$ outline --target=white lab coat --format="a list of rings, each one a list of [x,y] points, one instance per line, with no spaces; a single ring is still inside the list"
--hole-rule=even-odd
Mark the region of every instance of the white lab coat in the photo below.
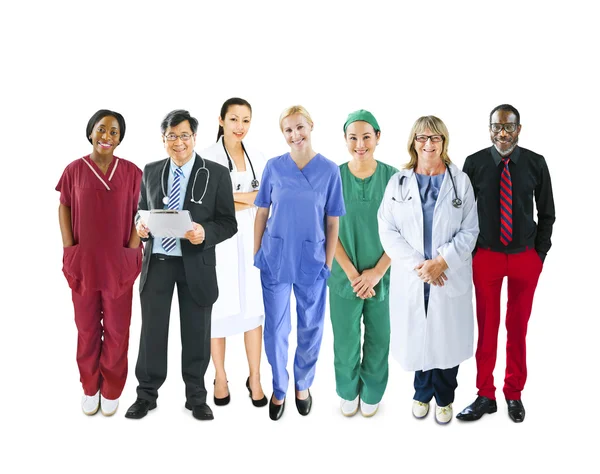
[[[232,238],[216,245],[216,267],[219,293],[219,297],[212,309],[211,337],[225,337],[251,330],[263,324],[264,318],[264,311],[260,273],[253,263],[255,208],[235,212],[239,230]],[[246,173],[238,173],[234,163],[231,175],[234,192],[250,192],[254,190],[250,185],[253,178],[252,169],[246,156]],[[216,162],[228,168],[228,161],[223,147],[222,138],[213,145],[199,153],[203,158]],[[264,156],[256,150],[244,144],[255,171],[256,179],[260,182],[265,164]]]
[[[477,210],[471,184],[467,175],[451,164],[450,169],[456,185],[458,198],[463,201],[460,209],[453,206],[454,193],[450,177],[446,171],[434,209],[432,232],[432,258],[442,255],[448,265],[445,273],[448,279],[442,287],[431,285],[427,316],[424,305],[424,285],[413,268],[424,260],[423,216],[417,180],[413,170],[402,170],[390,179],[378,212],[378,220],[380,239],[386,253],[391,259],[390,308],[392,353],[406,371],[445,369],[456,366],[473,355],[473,339],[474,327],[472,301],[472,254],[479,232]],[[402,186],[399,180],[404,177]]]

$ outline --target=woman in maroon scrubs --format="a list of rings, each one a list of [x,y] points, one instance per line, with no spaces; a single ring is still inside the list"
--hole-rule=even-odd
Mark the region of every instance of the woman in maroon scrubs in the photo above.
[[[99,110],[89,120],[86,130],[86,135],[93,148],[91,153],[70,163],[64,171],[56,188],[60,192],[59,221],[64,250],[63,271],[72,291],[76,325],[78,330],[77,361],[84,392],[82,408],[86,415],[94,415],[100,408],[105,417],[114,414],[127,377],[127,354],[132,304],[133,284],[141,270],[142,250],[134,224],[142,172],[135,164],[114,156],[114,151],[125,135],[125,122],[121,114],[108,110]]]

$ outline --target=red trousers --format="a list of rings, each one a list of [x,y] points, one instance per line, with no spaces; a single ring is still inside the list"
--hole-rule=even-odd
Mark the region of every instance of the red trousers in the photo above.
[[[507,290],[508,296],[506,318],[507,339],[506,356],[506,369],[503,391],[506,399],[513,400],[520,399],[527,375],[526,358],[526,336],[535,290],[543,264],[534,248],[517,254],[509,254],[478,248],[473,261],[473,278],[475,287],[478,329],[478,340],[476,354],[478,395],[496,399],[493,372],[496,361],[498,333],[500,321],[500,299],[503,279],[507,276]]]
[[[100,390],[105,398],[113,400],[119,398],[125,385],[128,370],[127,355],[129,339],[129,331],[132,309],[132,297],[133,287],[118,298],[110,298],[100,291],[88,292],[84,295],[72,292],[75,314],[75,322],[78,330],[77,361],[84,393],[89,396],[94,395]]]

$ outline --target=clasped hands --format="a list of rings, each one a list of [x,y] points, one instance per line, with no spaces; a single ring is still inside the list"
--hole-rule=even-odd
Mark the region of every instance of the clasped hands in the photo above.
[[[197,245],[201,244],[205,239],[205,232],[203,226],[197,223],[193,222],[193,230],[188,231],[184,234],[184,238],[188,239],[192,244]],[[143,239],[149,237],[149,229],[140,218],[136,226],[136,230],[139,237]]]
[[[383,276],[373,268],[362,271],[362,273],[355,277],[350,279],[353,290],[357,297],[364,299],[370,298],[376,295],[374,288],[379,282]]]
[[[434,259],[426,260],[413,268],[417,273],[418,277],[425,283],[431,284],[435,286],[444,286],[444,282],[448,279],[444,272],[449,267],[441,255]]]

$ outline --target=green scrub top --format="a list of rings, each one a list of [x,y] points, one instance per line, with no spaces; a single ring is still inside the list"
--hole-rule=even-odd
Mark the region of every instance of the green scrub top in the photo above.
[[[348,163],[340,164],[340,170],[346,214],[339,219],[339,238],[348,256],[358,272],[375,267],[384,252],[379,237],[377,215],[379,207],[389,180],[399,170],[377,160],[377,166],[373,175],[364,179],[355,177],[349,169]],[[342,268],[334,258],[331,275],[327,282],[331,291],[344,298],[351,299],[357,299],[350,282]],[[388,296],[390,273],[389,268],[385,275],[374,288],[376,295],[372,299],[382,301]]]

